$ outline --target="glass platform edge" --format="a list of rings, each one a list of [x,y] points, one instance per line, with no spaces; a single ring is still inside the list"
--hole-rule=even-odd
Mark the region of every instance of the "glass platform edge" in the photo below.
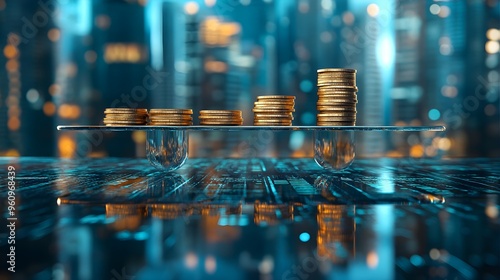
[[[124,126],[85,125],[59,125],[56,130],[66,130],[81,131],[90,130],[113,131],[153,131],[158,130],[181,131],[257,131],[262,130],[285,131],[404,131],[411,132],[434,131],[444,131],[447,129],[443,126],[150,126],[146,125]]]

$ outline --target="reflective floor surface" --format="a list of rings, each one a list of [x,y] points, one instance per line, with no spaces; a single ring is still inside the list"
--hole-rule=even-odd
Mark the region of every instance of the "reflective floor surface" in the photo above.
[[[100,159],[66,160],[38,158],[1,158],[2,186],[8,186],[8,166],[15,167],[16,197],[16,274],[8,271],[4,260],[0,279],[302,279],[500,279],[500,160],[482,159],[439,160],[397,159],[357,159],[348,170],[338,173],[323,170],[311,159],[191,159],[180,169],[173,173],[161,173],[141,159]],[[0,204],[5,225],[9,216],[7,188],[2,187]],[[2,261],[8,252],[8,229],[2,225],[0,232]]]

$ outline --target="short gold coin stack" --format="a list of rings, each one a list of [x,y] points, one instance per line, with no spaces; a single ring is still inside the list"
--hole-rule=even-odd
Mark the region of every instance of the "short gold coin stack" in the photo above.
[[[243,124],[242,110],[201,110],[199,115],[200,125],[217,126],[239,126]]]
[[[189,126],[193,125],[193,120],[192,116],[193,112],[192,109],[149,109],[149,125],[156,126]]]
[[[318,88],[317,117],[317,126],[354,126],[356,122],[356,113],[357,95],[358,89],[356,85],[356,70],[352,69],[336,68],[332,68],[330,69],[321,69],[317,71],[318,75],[318,79],[317,84]]]
[[[118,108],[106,108],[104,112],[105,116],[102,122],[107,126],[121,126],[142,125],[146,125],[148,116],[147,109]]]
[[[294,119],[293,115],[295,103],[295,96],[273,95],[267,96],[258,96],[253,108],[254,116],[254,126],[291,126]]]

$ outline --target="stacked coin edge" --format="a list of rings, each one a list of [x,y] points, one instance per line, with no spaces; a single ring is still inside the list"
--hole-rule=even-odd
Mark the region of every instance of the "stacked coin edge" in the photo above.
[[[243,123],[242,110],[201,110],[199,113],[199,117],[200,125],[209,126],[241,126]]]
[[[265,96],[258,96],[253,108],[254,116],[254,126],[292,126],[293,120],[294,120],[293,113],[295,110],[295,96],[279,95],[269,95]]]
[[[148,125],[155,126],[193,126],[193,119],[192,117],[193,113],[193,109],[149,109],[149,121]]]
[[[147,109],[120,108],[107,108],[103,111],[105,116],[103,120],[104,125],[109,126],[121,126],[140,125],[144,125],[147,123],[148,115]]]
[[[330,68],[326,69],[320,69],[317,71],[318,75],[318,79],[317,84],[318,88],[317,117],[317,126],[354,126],[356,122],[356,113],[357,95],[358,89],[356,85],[356,70],[344,68]]]

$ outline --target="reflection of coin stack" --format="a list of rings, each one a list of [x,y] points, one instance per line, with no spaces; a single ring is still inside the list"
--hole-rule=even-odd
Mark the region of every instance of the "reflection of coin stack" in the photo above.
[[[317,84],[318,88],[318,96],[317,109],[318,113],[317,118],[317,126],[351,126],[355,125],[356,119],[356,113],[357,93],[358,89],[356,85],[356,70],[352,69],[346,69],[339,68],[335,69],[322,69],[318,70],[318,80]]]
[[[163,219],[176,219],[180,217],[187,217],[192,215],[192,208],[182,204],[153,204],[151,207],[151,215],[158,218]]]
[[[295,96],[258,96],[253,108],[254,116],[254,125],[259,126],[291,126],[293,119],[293,112],[295,112],[294,106],[295,104]]]
[[[317,238],[318,256],[328,258],[335,263],[346,262],[349,258],[355,254],[355,226],[354,217],[349,217],[349,214],[353,215],[353,208],[348,206],[331,205],[319,204],[317,210],[318,233]],[[348,255],[344,255],[347,251]]]
[[[106,204],[106,216],[146,216],[147,212],[146,207],[145,205],[129,204]]]
[[[238,126],[243,124],[242,112],[239,110],[201,110],[199,118],[200,122],[200,125],[223,126]]]
[[[190,109],[151,109],[149,112],[149,125],[158,126],[189,126],[193,124],[192,113],[194,112]]]
[[[254,204],[254,222],[258,225],[262,224],[267,225],[273,225],[277,224],[282,221],[287,220],[293,220],[293,205],[284,204],[280,204],[276,205],[259,203],[258,202]]]
[[[119,126],[140,125],[145,125],[147,122],[147,109],[118,108],[106,108],[104,112],[105,116],[103,122],[107,126]]]
[[[106,204],[106,217],[115,217],[115,221],[110,225],[116,230],[136,230],[141,224],[142,219],[147,216],[147,209],[146,205],[136,204]]]
[[[224,213],[224,215],[241,215],[242,213],[242,205],[234,206],[222,204],[223,205],[203,205],[201,208],[201,215],[206,216],[217,216],[221,214],[222,213]]]

